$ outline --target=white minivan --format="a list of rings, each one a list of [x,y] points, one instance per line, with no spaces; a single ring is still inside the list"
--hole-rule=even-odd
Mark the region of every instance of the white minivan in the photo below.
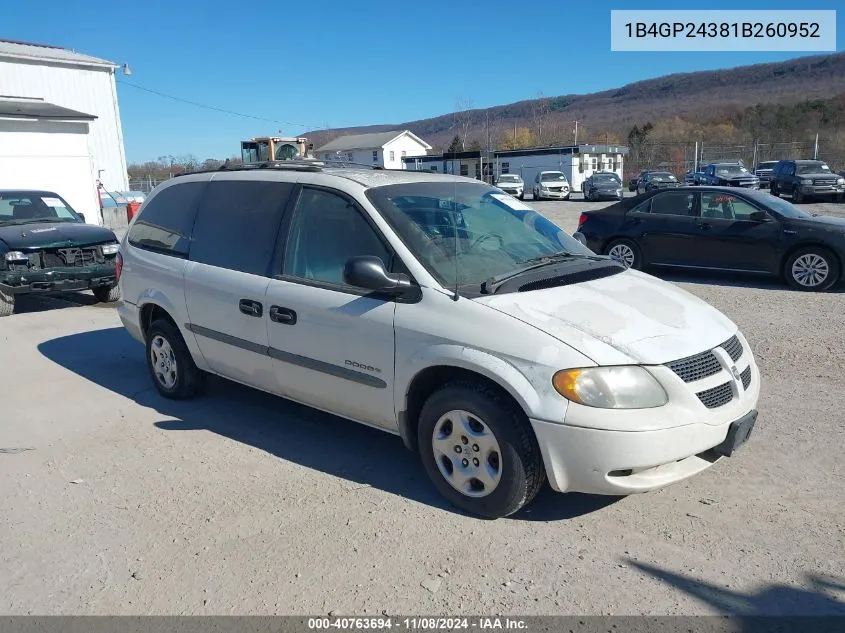
[[[547,479],[554,490],[619,495],[654,490],[697,474],[733,452],[748,438],[756,419],[760,377],[749,343],[726,316],[682,289],[593,253],[536,211],[497,188],[472,179],[421,172],[380,170],[294,161],[178,176],[156,188],[142,205],[121,244],[117,266],[122,299],[117,310],[128,332],[144,345],[152,382],[165,398],[188,398],[199,394],[205,374],[214,374],[395,434],[419,456],[434,485],[453,505],[485,517],[505,517],[529,503]]]

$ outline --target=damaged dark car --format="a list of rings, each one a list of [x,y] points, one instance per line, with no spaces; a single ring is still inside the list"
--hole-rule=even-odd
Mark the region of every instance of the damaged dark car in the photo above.
[[[25,294],[54,294],[72,291],[91,290],[100,302],[111,302],[117,300],[119,293],[116,280],[115,267],[119,244],[115,234],[109,229],[85,223],[85,218],[74,210],[61,196],[53,192],[22,190],[16,191],[0,190],[0,317],[12,315],[16,299]]]

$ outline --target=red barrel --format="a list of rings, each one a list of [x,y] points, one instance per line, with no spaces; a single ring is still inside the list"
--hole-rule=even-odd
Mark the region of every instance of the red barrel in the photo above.
[[[141,203],[137,202],[128,202],[126,206],[127,221],[131,222],[141,205]]]

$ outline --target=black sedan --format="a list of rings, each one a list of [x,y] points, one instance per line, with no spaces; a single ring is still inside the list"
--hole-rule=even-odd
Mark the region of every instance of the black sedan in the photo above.
[[[672,188],[679,186],[680,184],[677,179],[671,172],[650,172],[638,181],[637,188],[637,193],[639,194],[661,189]]]
[[[575,237],[596,253],[608,255],[628,267],[639,269],[651,266],[740,272],[783,277],[792,287],[803,290],[819,291],[828,289],[839,281],[845,256],[845,219],[808,213],[781,199],[762,191],[712,186],[682,187],[669,190],[655,191],[624,200],[603,209],[581,213]]]
[[[583,195],[586,200],[595,201],[605,199],[612,199],[621,200],[623,196],[622,182],[618,175],[612,172],[599,172],[594,174],[585,180],[583,186]]]

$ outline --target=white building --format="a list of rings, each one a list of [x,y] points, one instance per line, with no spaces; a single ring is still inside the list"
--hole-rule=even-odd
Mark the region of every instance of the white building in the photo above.
[[[628,154],[628,148],[624,146],[600,145],[579,145],[565,147],[510,150],[500,150],[495,152],[495,174],[510,173],[520,174],[528,188],[539,171],[560,171],[565,174],[572,190],[579,193],[586,178],[597,172],[615,172],[622,180],[623,168],[623,157]]]
[[[596,172],[614,172],[622,179],[623,167],[623,158],[630,150],[624,146],[598,145],[580,145],[576,146],[511,150],[498,150],[494,152],[472,151],[449,153],[406,159],[404,163],[407,170],[427,171],[465,176],[489,182],[504,173],[520,174],[528,189],[539,171],[560,171],[565,174],[573,191],[581,191],[584,180]]]
[[[371,164],[390,169],[403,169],[403,158],[417,156],[425,156],[432,147],[420,138],[407,130],[342,136],[315,150],[315,158],[325,160],[338,160],[363,164]]]
[[[62,196],[91,223],[102,223],[97,185],[98,178],[109,192],[128,190],[128,177],[115,83],[116,63],[56,47],[0,40],[0,189],[25,188],[51,190]]]

